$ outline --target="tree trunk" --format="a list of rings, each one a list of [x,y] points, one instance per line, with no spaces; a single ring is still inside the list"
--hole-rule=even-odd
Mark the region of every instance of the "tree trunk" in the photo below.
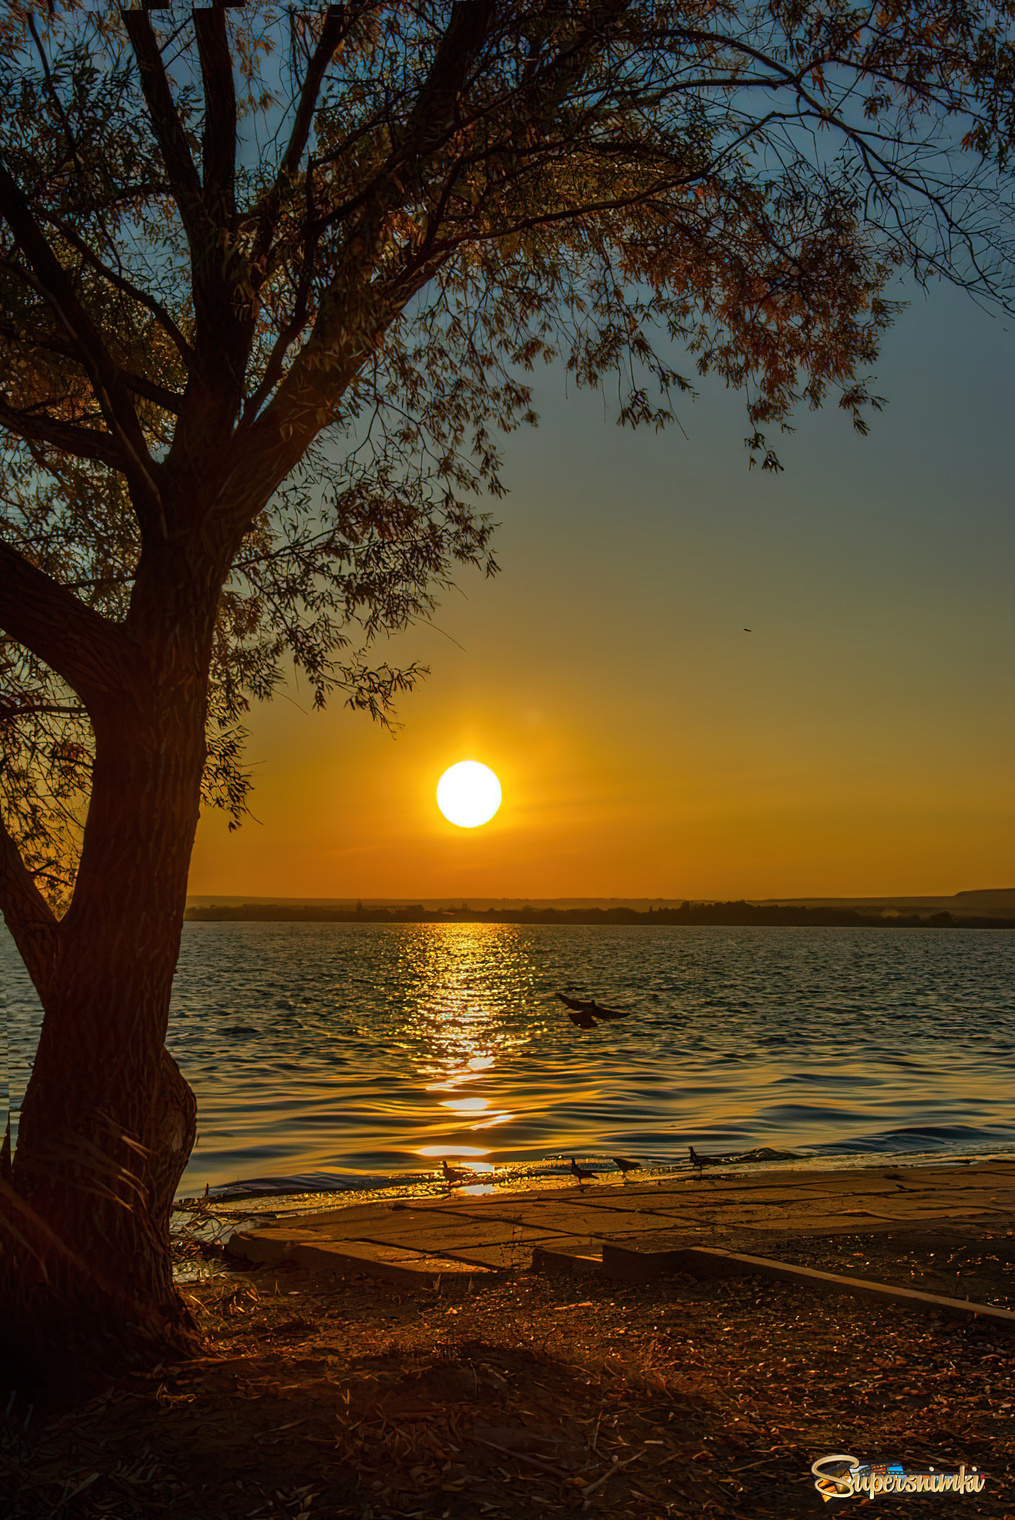
[[[196,1100],[164,1045],[205,762],[208,617],[200,637],[181,637],[179,623],[154,657],[138,662],[144,676],[116,698],[115,711],[93,714],[97,763],[73,903],[60,926],[60,952],[52,982],[43,992],[44,1021],[13,1160],[11,1205],[14,1247],[5,1257],[0,1308],[10,1355],[53,1373],[55,1360],[88,1361],[100,1375],[112,1373],[138,1355],[152,1357],[194,1344],[189,1316],[173,1286],[168,1236],[170,1205],[195,1139]]]

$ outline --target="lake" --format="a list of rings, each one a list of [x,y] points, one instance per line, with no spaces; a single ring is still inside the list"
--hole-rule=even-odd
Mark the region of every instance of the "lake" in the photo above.
[[[369,1188],[413,1180],[446,1158],[540,1174],[557,1172],[570,1156],[605,1162],[614,1152],[661,1165],[685,1161],[688,1147],[729,1152],[767,1145],[814,1157],[1015,1151],[1015,931],[446,924],[406,925],[188,922],[175,984],[168,1044],[199,1098],[199,1138],[181,1193],[240,1182],[263,1186]],[[38,1005],[8,935],[0,937],[0,976],[8,1004],[12,1106],[21,1100],[38,1027]],[[634,1010],[629,1018],[587,1031],[576,1030],[553,995],[557,990]]]

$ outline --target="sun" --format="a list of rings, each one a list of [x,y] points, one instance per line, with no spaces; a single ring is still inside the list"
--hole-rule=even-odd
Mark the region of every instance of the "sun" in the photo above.
[[[486,823],[494,816],[501,804],[502,792],[499,780],[490,768],[476,761],[466,760],[453,765],[441,777],[436,788],[436,798],[439,809],[447,820],[461,828],[474,828]]]

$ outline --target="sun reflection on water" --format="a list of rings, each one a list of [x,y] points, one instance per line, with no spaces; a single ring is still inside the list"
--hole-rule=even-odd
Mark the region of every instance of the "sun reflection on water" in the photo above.
[[[498,1061],[527,1043],[524,1035],[512,1031],[504,1022],[503,996],[497,996],[515,950],[514,936],[498,933],[499,925],[442,925],[438,932],[423,932],[405,947],[407,982],[406,1032],[414,1037],[419,1055],[418,1075],[424,1079],[423,1090],[437,1099],[426,1126],[430,1136],[436,1133],[447,1138],[412,1149],[422,1159],[486,1154],[460,1143],[470,1130],[494,1128],[516,1116],[504,1103],[503,1077],[498,1072]],[[467,1087],[467,1095],[456,1095]]]

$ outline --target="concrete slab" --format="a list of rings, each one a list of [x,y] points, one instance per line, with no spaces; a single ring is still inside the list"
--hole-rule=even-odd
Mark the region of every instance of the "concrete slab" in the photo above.
[[[744,1188],[740,1187],[718,1188],[703,1187],[693,1194],[680,1193],[671,1199],[666,1195],[646,1205],[656,1210],[661,1210],[671,1206],[682,1207],[687,1203],[709,1196],[736,1197],[757,1204],[771,1201],[831,1198],[842,1197],[842,1190],[821,1186],[806,1186],[790,1187],[783,1185],[768,1187]]]
[[[298,1220],[298,1228],[315,1231],[340,1229],[344,1232],[352,1229],[361,1223],[389,1217],[391,1210],[390,1204],[373,1203],[364,1205],[351,1205],[334,1209],[324,1209],[292,1217],[293,1221]],[[257,1226],[266,1229],[270,1228],[283,1229],[287,1227],[287,1221],[283,1220],[271,1225]]]
[[[607,1211],[590,1211],[581,1217],[586,1231],[595,1238],[644,1232],[648,1234],[656,1233],[661,1229],[670,1229],[683,1225],[688,1228],[701,1227],[701,1221],[689,1212],[683,1217],[640,1214],[633,1212]]]
[[[352,1221],[348,1228],[341,1215],[333,1221],[315,1227],[310,1220],[294,1220],[293,1224],[300,1229],[314,1228],[315,1232],[336,1238],[366,1238],[366,1232],[387,1234],[391,1232],[405,1234],[427,1229],[460,1228],[467,1223],[466,1217],[413,1208],[395,1211],[389,1208],[379,1208]]]
[[[545,1275],[562,1276],[602,1276],[602,1255],[575,1247],[554,1246],[550,1247],[538,1247],[533,1251],[532,1270]]]
[[[551,1208],[534,1208],[525,1205],[515,1208],[504,1208],[460,1215],[461,1222],[483,1227],[526,1228],[552,1233],[573,1231],[576,1219],[586,1218],[585,1211],[562,1205]]]
[[[564,1206],[586,1202],[590,1196],[607,1195],[611,1192],[616,1196],[620,1189],[580,1189],[576,1187],[556,1187],[530,1191],[507,1192],[477,1201],[476,1207],[487,1209],[523,1204],[537,1208]]]
[[[422,1251],[442,1251],[452,1243],[468,1246],[537,1243],[549,1238],[554,1232],[493,1220],[482,1222],[462,1221],[418,1223],[413,1227],[403,1228],[387,1224],[372,1228],[369,1234],[363,1232],[359,1238],[384,1243],[407,1245]]]
[[[815,1220],[824,1219],[835,1221],[846,1219],[879,1219],[892,1220],[900,1217],[898,1211],[890,1212],[884,1209],[880,1210],[856,1206],[852,1207],[824,1210],[815,1210],[808,1213],[807,1217]]]
[[[579,1204],[573,1207],[563,1206],[539,1210],[524,1208],[499,1212],[495,1217],[507,1228],[532,1231],[544,1236],[571,1234],[581,1228],[587,1233],[647,1230],[654,1230],[683,1221],[689,1223],[692,1217],[689,1213],[679,1216],[674,1213],[663,1215],[645,1211],[586,1208]]]
[[[453,1259],[382,1247],[355,1244],[306,1243],[295,1246],[291,1257],[299,1264],[318,1271],[328,1271],[344,1276],[361,1274],[414,1287],[439,1287],[445,1292],[460,1293],[469,1291],[484,1280],[493,1281],[497,1275],[484,1266],[469,1264]]]
[[[671,1197],[667,1195],[654,1195],[649,1198],[638,1198],[628,1195],[620,1194],[619,1190],[609,1193],[593,1193],[586,1197],[573,1199],[569,1206],[573,1208],[581,1208],[597,1212],[655,1212],[662,1208],[684,1208],[695,1205],[696,1199],[682,1195]]]
[[[543,1247],[528,1242],[521,1244],[504,1243],[490,1246],[461,1246],[449,1247],[446,1252],[449,1257],[462,1263],[472,1264],[500,1272],[518,1273],[531,1271],[534,1253]],[[568,1237],[543,1237],[554,1244],[565,1241]],[[590,1243],[585,1243],[589,1249],[593,1248]]]
[[[490,1205],[498,1203],[496,1198],[471,1200],[463,1198],[448,1200],[415,1200],[410,1203],[396,1203],[385,1206],[387,1212],[395,1216],[409,1212],[432,1214],[436,1219],[471,1217],[481,1216],[487,1212]]]
[[[911,1221],[918,1222],[938,1219],[945,1220],[959,1219],[1004,1221],[1010,1218],[1011,1211],[996,1206],[990,1207],[974,1202],[958,1206],[940,1207],[934,1204],[899,1211],[891,1216],[901,1224]]]

